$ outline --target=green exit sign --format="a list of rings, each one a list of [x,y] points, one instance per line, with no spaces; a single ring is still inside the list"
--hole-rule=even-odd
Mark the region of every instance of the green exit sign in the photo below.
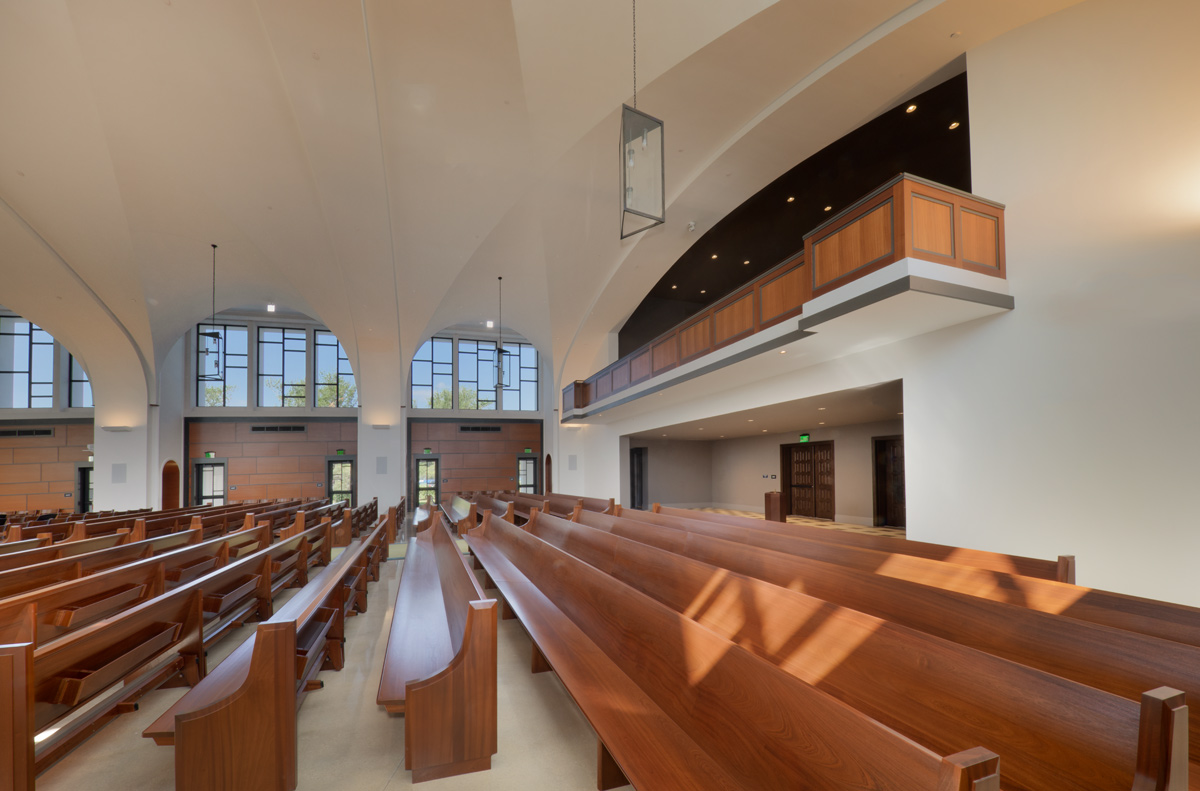
[[[532,449],[530,448],[525,448],[523,453],[530,454],[532,453]]]
[[[810,441],[810,434],[806,433],[799,434],[799,443],[806,443]]]
[[[423,453],[426,454],[430,454],[432,453],[432,449],[427,447],[423,449]]]

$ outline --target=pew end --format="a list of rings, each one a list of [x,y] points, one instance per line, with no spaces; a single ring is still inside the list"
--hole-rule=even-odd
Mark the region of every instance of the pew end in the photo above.
[[[938,779],[938,791],[1000,791],[999,757],[994,753],[981,747],[976,747],[943,758]]]
[[[1189,781],[1188,708],[1183,691],[1168,687],[1160,687],[1142,694],[1137,759],[1133,791],[1188,791]]]

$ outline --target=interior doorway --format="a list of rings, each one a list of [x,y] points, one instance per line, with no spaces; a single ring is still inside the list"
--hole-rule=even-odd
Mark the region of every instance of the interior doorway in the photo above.
[[[647,499],[648,477],[647,467],[648,455],[648,447],[635,447],[630,449],[630,507],[640,510],[647,510]]]
[[[91,511],[94,501],[93,465],[78,465],[77,470],[77,489],[75,510],[79,513],[87,513]]]
[[[874,522],[875,526],[906,527],[905,469],[903,436],[873,437],[874,453],[874,479],[875,485],[874,508]]]
[[[834,498],[834,443],[830,441],[781,445],[781,484],[784,516],[793,515],[821,519],[833,520],[835,515]]]
[[[178,464],[173,460],[169,460],[164,465],[161,478],[161,486],[162,510],[173,510],[180,508],[180,472]]]
[[[435,504],[440,500],[439,461],[438,457],[426,456],[417,458],[415,467],[414,494],[414,508],[423,506],[427,499],[432,499]]]
[[[354,508],[354,489],[355,485],[354,458],[341,458],[339,459],[328,460],[327,467],[326,486],[327,496],[334,502],[341,502],[345,504],[341,508]]]

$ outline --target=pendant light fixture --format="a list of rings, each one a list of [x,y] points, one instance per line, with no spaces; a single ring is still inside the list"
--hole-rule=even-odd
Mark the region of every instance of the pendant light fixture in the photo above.
[[[505,350],[502,337],[503,330],[502,315],[502,276],[498,276],[498,315],[497,328],[498,338],[495,358],[496,364],[496,382],[498,390],[496,408],[502,410],[503,390],[512,388],[512,371],[516,364],[515,359],[516,355],[512,352]]]
[[[621,173],[620,198],[622,205],[621,238],[624,239],[665,222],[665,195],[664,144],[663,121],[637,110],[636,43],[636,0],[632,0],[633,12],[633,106],[623,105],[620,141],[620,167]]]
[[[216,258],[217,244],[212,245],[212,298],[209,330],[198,332],[198,341],[200,346],[201,369],[197,378],[201,381],[224,382],[222,363],[224,358],[223,351],[223,333],[217,328],[215,320]]]

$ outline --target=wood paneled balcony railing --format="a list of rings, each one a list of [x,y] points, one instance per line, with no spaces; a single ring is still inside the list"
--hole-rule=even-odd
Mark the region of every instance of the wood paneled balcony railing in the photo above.
[[[907,257],[1005,278],[1004,205],[906,174],[900,174],[806,234],[802,251],[585,380],[574,381],[563,389],[563,414],[582,409],[791,318],[801,315],[807,302]]]

